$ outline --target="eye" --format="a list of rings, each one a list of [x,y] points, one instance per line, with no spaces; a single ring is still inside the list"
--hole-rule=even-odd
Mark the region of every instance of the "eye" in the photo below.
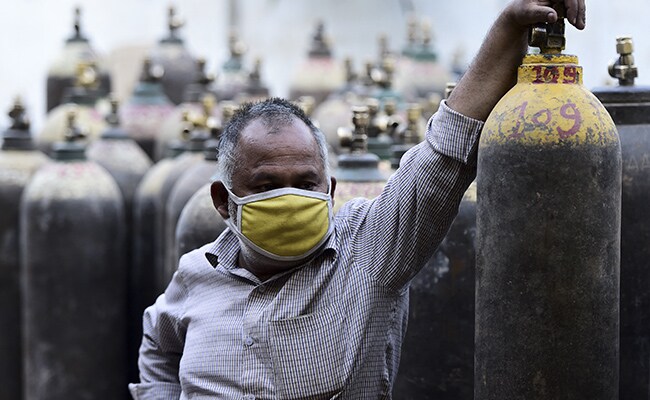
[[[298,188],[304,190],[311,190],[309,191],[315,190],[315,189],[317,186],[317,184],[313,182],[305,182],[298,185]]]
[[[256,192],[259,193],[268,191],[273,190],[278,188],[277,185],[276,185],[272,183],[265,183],[267,184],[262,184],[257,186],[255,189]]]

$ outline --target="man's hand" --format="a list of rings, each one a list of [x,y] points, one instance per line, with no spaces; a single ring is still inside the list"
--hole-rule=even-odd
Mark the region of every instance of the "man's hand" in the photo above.
[[[558,17],[556,11],[552,8],[554,4],[563,1],[566,9],[566,19],[579,30],[585,29],[586,19],[586,15],[585,0],[515,0],[508,5],[504,11],[503,15],[511,23],[521,28],[528,28],[530,25],[538,23],[553,23],[557,21]]]

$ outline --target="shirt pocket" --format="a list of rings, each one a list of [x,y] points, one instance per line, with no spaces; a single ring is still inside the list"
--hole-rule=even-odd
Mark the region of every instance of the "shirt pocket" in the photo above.
[[[343,388],[344,376],[343,370],[344,350],[344,320],[342,312],[338,306],[330,306],[320,311],[298,317],[270,322],[269,327],[269,344],[277,391],[278,399],[308,399],[312,400],[336,398]]]

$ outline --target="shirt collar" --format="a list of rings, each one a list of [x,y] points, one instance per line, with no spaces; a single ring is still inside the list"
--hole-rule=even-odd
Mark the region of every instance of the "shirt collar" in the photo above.
[[[213,268],[217,268],[218,265],[222,265],[223,269],[232,270],[236,268],[240,247],[239,241],[236,235],[228,227],[208,248],[205,254],[206,258]],[[336,226],[329,238],[325,243],[323,249],[319,252],[312,259],[320,257],[326,253],[333,252],[334,258],[338,254],[340,246],[339,239],[339,235],[337,231],[338,226]]]

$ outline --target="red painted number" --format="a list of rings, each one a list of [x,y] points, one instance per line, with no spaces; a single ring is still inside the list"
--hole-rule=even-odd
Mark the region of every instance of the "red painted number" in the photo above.
[[[538,65],[533,68],[536,74],[536,78],[533,82],[534,84],[549,83],[558,83],[559,76],[559,72],[558,67],[553,66],[551,67],[545,67]]]
[[[539,110],[536,114],[535,113],[532,119],[533,123],[537,125],[548,125],[550,122],[552,117],[549,109]],[[542,118],[544,119],[539,119]]]
[[[569,120],[574,120],[574,125],[570,129],[566,130],[557,127],[557,131],[559,135],[562,139],[575,135],[579,130],[582,124],[582,119],[581,114],[575,104],[571,103],[567,103],[562,106],[560,110],[560,114],[565,118]]]
[[[565,67],[564,70],[564,78],[563,83],[568,84],[573,84],[577,82],[578,80],[578,75],[579,77],[578,71],[576,67]]]
[[[516,125],[515,126],[512,131],[512,134],[509,135],[508,138],[519,138],[523,137],[523,133],[524,129],[522,126],[522,119],[525,123],[525,112],[528,102],[526,101],[521,104],[521,105],[517,107],[512,111],[520,110]]]

